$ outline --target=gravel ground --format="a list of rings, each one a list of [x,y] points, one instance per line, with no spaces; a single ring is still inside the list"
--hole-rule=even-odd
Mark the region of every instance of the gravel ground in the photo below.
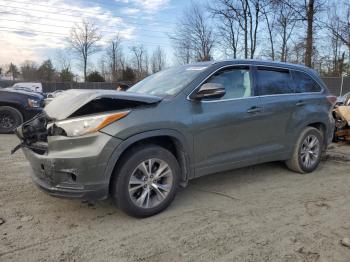
[[[0,135],[0,261],[215,261],[350,261],[350,248],[342,245],[341,240],[350,236],[350,145],[342,144],[332,145],[317,171],[308,175],[300,175],[289,171],[280,163],[270,163],[204,177],[191,181],[188,187],[180,191],[172,205],[163,213],[147,219],[136,219],[127,216],[113,206],[110,200],[89,204],[70,200],[54,198],[40,191],[30,182],[30,166],[20,151],[11,157],[9,151],[19,141],[12,135]]]

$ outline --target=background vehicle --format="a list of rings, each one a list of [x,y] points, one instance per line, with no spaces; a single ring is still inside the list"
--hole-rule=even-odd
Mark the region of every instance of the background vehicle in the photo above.
[[[56,91],[49,93],[44,94],[46,95],[45,101],[45,105],[49,104],[54,98],[58,96],[64,92],[64,90],[56,90]]]
[[[272,161],[284,161],[291,170],[301,173],[311,173],[319,164],[322,152],[332,140],[334,123],[331,112],[335,99],[314,71],[305,67],[290,64],[247,60],[202,63],[177,67],[162,71],[143,80],[124,92],[93,90],[71,90],[64,92],[45,107],[46,115],[23,125],[17,133],[22,142],[21,146],[34,171],[33,179],[36,184],[54,196],[88,199],[104,199],[110,194],[121,209],[133,216],[144,217],[156,214],[166,208],[174,198],[179,185],[185,185],[192,178],[250,165]]]
[[[22,89],[18,90],[17,88],[7,88],[1,89],[0,87],[0,133],[8,133],[13,131],[17,127],[24,122],[29,120],[37,114],[42,112],[42,108],[44,105],[44,97],[38,93],[30,91],[29,92]]]
[[[337,97],[337,101],[336,104],[337,106],[341,105],[345,105],[346,106],[350,105],[350,92],[343,95],[344,96]]]
[[[20,82],[22,83],[17,83],[15,84],[11,87],[9,88],[25,88],[30,90],[34,92],[43,93],[43,91],[42,84],[40,83],[24,82]]]

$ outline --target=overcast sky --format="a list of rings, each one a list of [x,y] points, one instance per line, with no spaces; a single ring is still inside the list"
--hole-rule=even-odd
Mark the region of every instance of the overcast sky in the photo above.
[[[73,25],[83,19],[91,19],[98,25],[104,36],[102,44],[119,32],[123,37],[125,50],[129,46],[141,43],[150,51],[159,45],[165,49],[168,54],[173,54],[167,33],[174,29],[176,18],[180,16],[184,8],[190,1],[184,0],[91,0],[85,1],[77,0],[0,0],[0,65],[12,62],[18,64],[26,60],[33,60],[40,63],[44,59],[50,58],[54,59],[57,50],[67,48],[67,38]]]

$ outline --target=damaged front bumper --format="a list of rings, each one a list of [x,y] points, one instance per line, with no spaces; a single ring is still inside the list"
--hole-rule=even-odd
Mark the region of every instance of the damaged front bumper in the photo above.
[[[15,132],[21,143],[13,149],[12,154],[21,147],[32,168],[33,172],[32,176],[35,183],[50,194],[55,196],[93,200],[107,198],[109,191],[110,168],[106,172],[109,159],[122,141],[100,131],[106,126],[128,115],[131,110],[138,107],[157,104],[162,100],[160,97],[128,92],[120,92],[109,90],[69,90],[64,92],[47,105],[41,114],[22,124]]]
[[[47,147],[47,151],[42,154],[36,152],[30,148],[23,146],[22,149],[32,168],[32,178],[34,183],[42,189],[51,195],[59,197],[73,198],[85,200],[95,200],[107,198],[109,191],[109,177],[105,173],[105,169],[108,161],[113,151],[119,144],[121,140],[100,132],[92,134],[73,138],[61,136],[48,137]]]

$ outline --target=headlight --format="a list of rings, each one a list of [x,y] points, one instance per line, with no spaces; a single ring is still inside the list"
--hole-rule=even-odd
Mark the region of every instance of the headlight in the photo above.
[[[65,131],[67,136],[72,137],[84,135],[90,133],[94,133],[108,125],[113,122],[122,118],[126,116],[130,111],[123,111],[125,112],[111,113],[98,115],[82,117],[59,121],[55,123],[56,126],[63,129]]]
[[[35,108],[39,108],[41,103],[40,102],[40,101],[32,99],[28,99],[28,106],[31,107]]]

